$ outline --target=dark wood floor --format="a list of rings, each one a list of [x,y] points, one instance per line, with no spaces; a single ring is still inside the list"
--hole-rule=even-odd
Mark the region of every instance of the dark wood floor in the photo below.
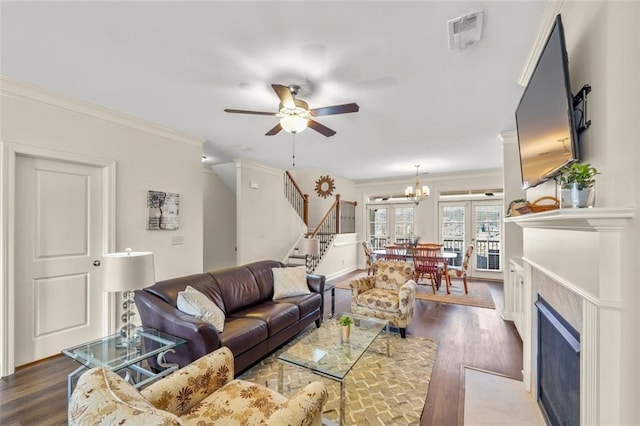
[[[408,329],[408,334],[433,339],[440,343],[421,422],[422,425],[457,425],[462,423],[460,406],[464,403],[461,391],[461,366],[470,366],[514,377],[520,377],[522,368],[522,343],[512,323],[501,320],[503,301],[502,283],[488,283],[496,305],[496,310],[443,304],[420,300],[416,301],[415,317]],[[0,379],[0,425],[54,425],[67,423],[66,380],[69,373],[78,367],[77,363],[63,356],[58,356],[18,369],[14,375]],[[350,295],[348,290],[336,289],[336,312],[350,311]],[[344,277],[334,281],[343,281]]]

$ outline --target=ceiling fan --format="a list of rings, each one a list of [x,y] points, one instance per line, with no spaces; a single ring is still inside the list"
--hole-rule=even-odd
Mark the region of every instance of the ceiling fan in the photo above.
[[[266,133],[267,136],[275,135],[284,129],[286,131],[294,134],[303,131],[307,126],[327,137],[335,135],[335,131],[314,120],[313,117],[347,113],[358,112],[360,107],[355,103],[338,105],[309,109],[308,103],[296,97],[300,90],[300,86],[294,85],[286,86],[279,84],[272,84],[271,86],[280,100],[279,112],[268,112],[252,111],[233,109],[225,109],[224,111],[230,113],[252,114],[257,115],[267,115],[280,117],[280,122]]]

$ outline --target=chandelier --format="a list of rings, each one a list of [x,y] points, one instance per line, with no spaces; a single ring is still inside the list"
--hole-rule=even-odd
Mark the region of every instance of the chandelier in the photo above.
[[[414,180],[413,186],[408,186],[405,190],[405,195],[407,199],[413,201],[417,205],[422,201],[424,201],[430,194],[430,190],[427,185],[421,186],[419,178],[419,169],[420,165],[415,165],[416,169],[415,182]]]

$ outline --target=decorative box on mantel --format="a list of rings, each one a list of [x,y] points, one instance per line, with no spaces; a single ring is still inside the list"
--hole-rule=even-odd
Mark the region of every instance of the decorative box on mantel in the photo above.
[[[622,338],[624,289],[637,285],[635,277],[626,276],[624,265],[638,261],[630,247],[635,246],[630,233],[625,231],[631,227],[636,207],[611,208],[560,209],[546,212],[506,218],[506,223],[515,223],[523,228],[523,256],[524,282],[520,290],[506,288],[519,281],[505,280],[505,305],[506,317],[514,317],[519,306],[523,341],[523,385],[538,399],[538,317],[534,302],[541,296],[574,325],[580,336],[580,424],[620,424],[620,404],[623,390],[623,353],[627,343]],[[507,300],[507,294],[518,294],[521,300]]]

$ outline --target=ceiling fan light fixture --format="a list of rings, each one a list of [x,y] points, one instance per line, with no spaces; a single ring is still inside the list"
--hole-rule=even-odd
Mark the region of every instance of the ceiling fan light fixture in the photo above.
[[[299,115],[294,114],[292,115],[288,115],[281,117],[280,122],[281,127],[286,131],[293,134],[298,133],[304,131],[307,127],[308,119],[304,117]]]

